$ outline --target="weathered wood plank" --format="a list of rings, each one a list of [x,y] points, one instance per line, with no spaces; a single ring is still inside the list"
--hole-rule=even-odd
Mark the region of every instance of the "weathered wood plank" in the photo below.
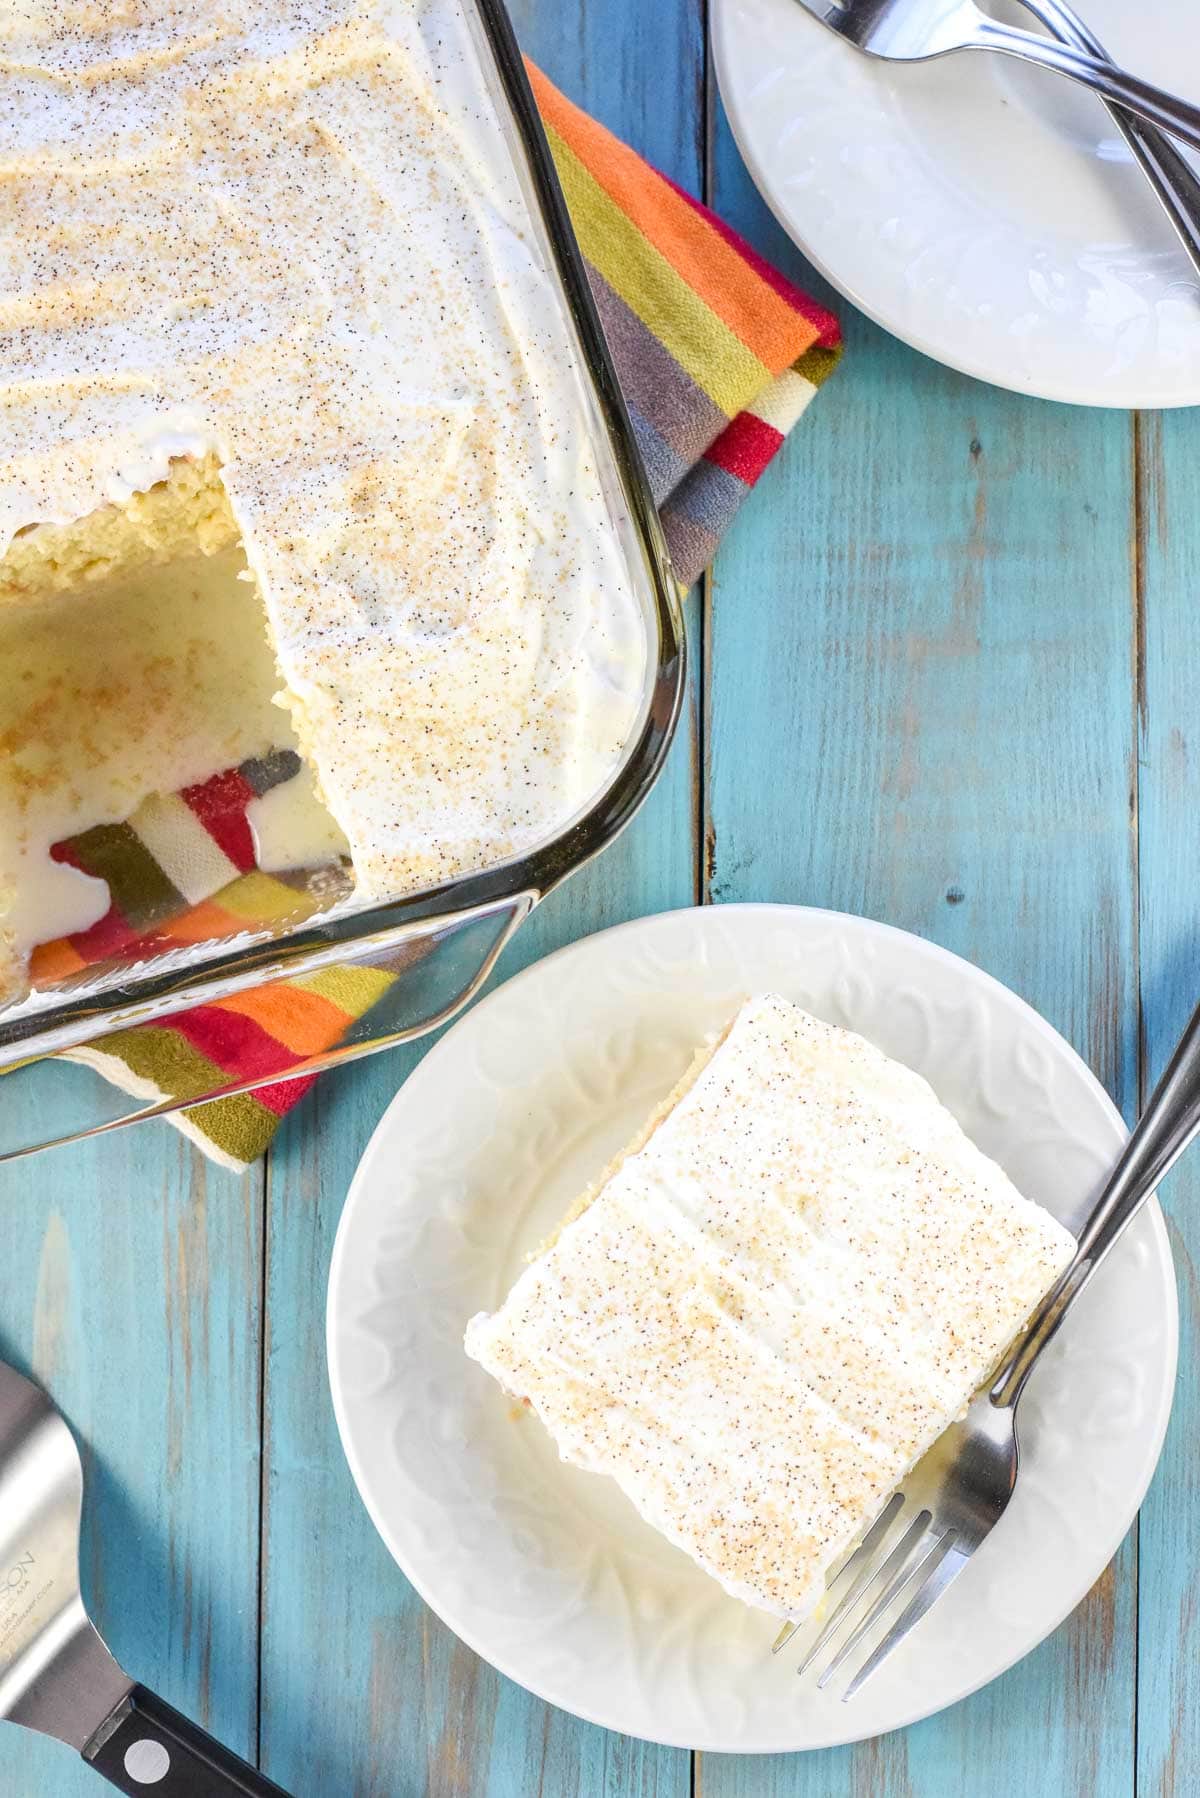
[[[1200,947],[1196,896],[1200,826],[1200,694],[1196,676],[1200,661],[1200,415],[1187,412],[1140,420],[1139,461],[1143,527],[1140,538],[1143,620],[1140,697],[1139,842],[1141,906],[1140,958],[1146,1090],[1159,1075],[1200,993]],[[1200,1476],[1195,1447],[1200,1421],[1196,1374],[1200,1361],[1200,1181],[1193,1153],[1162,1192],[1177,1268],[1181,1313],[1180,1375],[1164,1457],[1140,1518],[1138,1791],[1142,1798],[1181,1798],[1200,1789],[1200,1674],[1196,1651],[1197,1618],[1200,1613]]]
[[[263,1177],[259,1171],[240,1181],[207,1166],[173,1129],[158,1123],[0,1168],[0,1355],[41,1379],[74,1428],[83,1453],[87,1491],[82,1561],[84,1592],[98,1624],[126,1668],[246,1755],[256,1747],[259,1461],[259,1304]],[[96,1779],[65,1747],[14,1728],[0,1728],[0,1790],[9,1798],[71,1798],[95,1791]],[[24,1106],[53,1104],[53,1086],[96,1078],[84,1070],[66,1068],[0,1084],[0,1107],[14,1127]]]
[[[1130,426],[1124,417],[1026,402],[951,374],[850,315],[848,359],[811,420],[719,557],[712,589],[708,701],[709,887],[713,900],[774,899],[834,906],[882,918],[935,939],[979,962],[1028,997],[1076,1044],[1128,1109],[1134,1093],[1135,912],[1130,799],[1133,770]],[[764,1762],[702,1757],[697,1788],[706,1798],[983,1797],[1016,1790],[1036,1798],[1127,1798],[1133,1785],[1134,1561],[1128,1545],[1092,1597],[1047,1644],[998,1684],[922,1727],[846,1752]],[[715,204],[803,281],[810,278],[765,215],[723,128],[713,159]]]
[[[324,1300],[328,1259],[345,1191],[370,1131],[408,1069],[419,1059],[420,1048],[329,1077],[276,1147],[270,1169],[263,1681],[264,1764],[289,1788],[348,1798],[453,1798],[487,1792],[490,1798],[594,1798],[684,1798],[690,1783],[690,1756],[614,1737],[542,1704],[483,1665],[428,1613],[393,1566],[356,1497],[340,1451],[324,1384]],[[693,189],[699,186],[701,113],[693,103],[703,59],[699,23],[686,0],[651,8],[560,9],[526,0],[513,10],[520,41],[565,90]],[[693,902],[698,874],[695,700],[658,790],[624,838],[540,909],[503,961],[502,976],[566,941],[640,913]]]

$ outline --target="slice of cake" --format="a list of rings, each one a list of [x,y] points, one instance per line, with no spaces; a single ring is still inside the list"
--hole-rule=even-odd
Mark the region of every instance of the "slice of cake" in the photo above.
[[[973,1145],[924,1080],[852,1033],[824,1024],[780,996],[750,998],[718,1044],[701,1055],[675,1092],[519,1278],[501,1308],[468,1324],[466,1350],[510,1392],[531,1402],[568,1462],[614,1477],[639,1511],[736,1597],[784,1617],[803,1619],[821,1598],[827,1571],[843,1556],[912,1466],[967,1403],[1075,1250],[1072,1236]]]

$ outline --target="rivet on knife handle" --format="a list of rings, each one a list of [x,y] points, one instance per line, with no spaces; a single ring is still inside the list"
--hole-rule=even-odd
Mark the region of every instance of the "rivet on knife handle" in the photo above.
[[[136,1798],[152,1793],[155,1798],[287,1798],[279,1787],[145,1688],[135,1685],[83,1749],[83,1758],[120,1791]]]

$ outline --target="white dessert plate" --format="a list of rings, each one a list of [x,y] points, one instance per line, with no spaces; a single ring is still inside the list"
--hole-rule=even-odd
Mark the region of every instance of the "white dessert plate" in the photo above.
[[[1104,1091],[1062,1037],[1019,999],[979,970],[918,938],[854,917],[790,907],[732,905],[655,916],[581,941],[516,976],[454,1025],[405,1083],[377,1128],[351,1189],[333,1256],[327,1317],[331,1383],[343,1444],[364,1501],[395,1560],[428,1603],[463,1640],[507,1675],[553,1703],[618,1731],[673,1744],[730,1752],[805,1750],[874,1735],[928,1715],[996,1676],[1044,1638],[1088,1592],[1127,1532],[1156,1465],[1169,1411],[1178,1342],[1175,1288],[1166,1231],[1155,1203],[1139,1217],[1074,1312],[1022,1403],[1023,1466],[1017,1493],[995,1533],[927,1621],[850,1706],[795,1677],[796,1655],[769,1653],[777,1622],[738,1603],[644,1522],[612,1482],[564,1465],[534,1415],[510,1401],[461,1348],[467,1318],[499,1303],[530,1252],[681,1076],[699,1039],[727,1020],[746,993],[773,988],[833,1022],[855,1028],[926,1076],[973,1137],[1023,1189],[1073,1226],[1119,1147],[1124,1128]]]
[[[833,284],[878,323],[932,357],[990,383],[1053,399],[1117,407],[1165,407],[1200,403],[1200,284],[1110,116],[1095,96],[1060,77],[1004,57],[975,52],[904,65],[870,59],[833,35],[792,0],[713,0],[712,34],[720,88],[739,147],[760,190],[789,234]],[[1200,102],[1200,39],[1193,0],[1077,0],[1077,7],[1116,60]],[[1015,0],[998,0],[992,10],[1012,23],[1038,28]]]

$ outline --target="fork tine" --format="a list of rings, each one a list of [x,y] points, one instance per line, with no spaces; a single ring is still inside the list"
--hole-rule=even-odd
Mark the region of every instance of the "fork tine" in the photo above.
[[[937,1558],[913,1596],[889,1631],[860,1668],[843,1695],[843,1702],[849,1701],[898,1646],[969,1562],[971,1552],[955,1547],[955,1532],[951,1531],[940,1539],[934,1552]],[[921,1565],[926,1568],[934,1557],[932,1553]]]
[[[834,1611],[826,1614],[818,1639],[818,1643],[830,1633],[853,1599],[847,1595],[845,1583],[851,1575],[855,1575],[851,1583],[854,1597],[858,1595],[869,1573],[868,1563],[874,1551],[889,1531],[892,1521],[904,1503],[904,1494],[895,1491],[890,1497],[867,1531],[839,1565],[828,1583],[824,1600],[825,1605],[835,1604]],[[772,1653],[778,1653],[811,1618],[797,1623],[787,1622],[782,1627],[772,1647]]]
[[[818,1634],[810,1644],[796,1670],[798,1675],[804,1674],[838,1632],[879,1574],[881,1567],[889,1567],[898,1555],[903,1553],[914,1528],[922,1527],[920,1515],[913,1524],[892,1528],[904,1505],[904,1494],[895,1494],[896,1503],[890,1503],[886,1510],[839,1572],[835,1585],[847,1578],[836,1603],[824,1620]],[[896,1541],[898,1528],[902,1533]]]
[[[908,1577],[914,1551],[926,1535],[930,1519],[929,1511],[922,1510],[905,1528],[884,1558],[873,1557],[862,1567],[851,1588],[810,1647],[797,1669],[798,1674],[804,1674],[826,1647],[863,1598],[881,1587],[891,1592]],[[838,1655],[832,1665],[836,1667],[844,1656],[844,1652]],[[817,1683],[822,1687],[828,1676],[828,1670]],[[873,1613],[877,1607],[873,1599],[868,1608]],[[858,1640],[858,1629],[852,1633],[851,1640]]]
[[[923,1567],[938,1539],[929,1528],[933,1518],[927,1510],[923,1510],[906,1532],[901,1542],[874,1574],[866,1589],[869,1600],[865,1611],[818,1679],[818,1689],[824,1689],[840,1668],[910,1581]]]

